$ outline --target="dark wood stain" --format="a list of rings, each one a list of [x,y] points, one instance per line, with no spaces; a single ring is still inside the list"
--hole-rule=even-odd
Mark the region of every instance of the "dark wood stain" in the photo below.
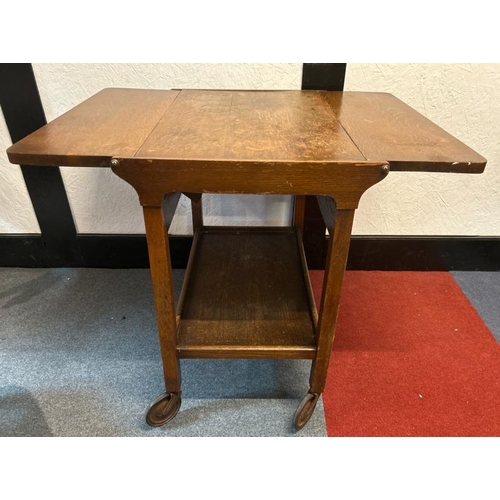
[[[260,92],[232,91],[173,91],[130,89],[105,89],[9,148],[8,155],[11,162],[30,165],[109,166],[110,157],[138,157],[167,159],[297,161],[357,161],[366,159],[379,162],[390,162],[392,170],[480,173],[484,168],[487,160],[392,95],[383,93],[361,92],[288,91]]]
[[[213,350],[217,347],[225,348],[225,356],[229,355],[232,347],[245,346],[248,350],[274,348],[278,357],[281,347],[298,351],[303,346],[308,354],[315,345],[314,336],[314,326],[309,303],[308,284],[305,280],[295,232],[292,228],[276,229],[272,231],[259,231],[259,229],[237,228],[219,231],[215,228],[203,230],[198,241],[180,316],[178,347],[179,351],[194,350],[200,346],[211,346],[203,348]],[[242,351],[238,348],[234,354]]]
[[[164,215],[161,207],[144,207],[143,211],[145,221],[149,258],[157,320],[160,348],[162,358],[165,387],[168,392],[180,395],[181,389],[181,375],[179,362],[176,353],[176,328],[175,302],[171,270],[168,230],[168,221]]]
[[[193,232],[202,227],[203,225],[203,220],[202,197],[202,193],[182,193],[191,199],[192,216]]]
[[[437,172],[482,173],[487,161],[480,155],[393,95],[386,93],[344,92],[323,93],[323,98],[329,105],[352,139],[366,158],[373,161],[380,160],[388,161],[392,171],[418,171]]]
[[[117,164],[113,166],[113,171],[133,186],[139,195],[142,206],[160,206],[165,193],[172,192],[224,193],[233,194],[319,194],[334,197],[338,208],[357,208],[361,196],[368,188],[384,179],[388,173],[387,164],[379,162],[274,162],[268,161],[182,160],[135,158],[117,158]]]
[[[271,92],[146,91],[109,89],[101,93],[8,149],[10,160],[42,165],[110,166],[115,173],[134,187],[143,206],[166,391],[150,408],[147,421],[152,425],[161,425],[174,417],[180,406],[181,383],[179,357],[273,357],[313,359],[309,391],[294,417],[295,426],[300,429],[308,420],[325,385],[355,210],[363,193],[388,175],[390,166],[402,170],[482,172],[486,160],[392,96],[384,94],[303,91]],[[295,228],[212,228],[203,226],[201,193],[289,194],[298,196],[294,217]],[[306,269],[302,243],[303,195],[316,195],[330,235],[321,303],[317,313]],[[175,310],[169,246],[168,230],[181,193],[186,193],[193,202],[194,241],[179,304]]]
[[[310,380],[310,392],[320,394],[324,388],[334,337],[343,280],[350,243],[352,226],[354,218],[354,210],[337,210],[335,223],[332,234],[329,240],[329,245],[327,253],[327,258],[317,330],[317,354],[313,361]]]
[[[160,119],[179,93],[174,91],[130,89],[104,89],[98,93],[12,146],[8,151],[9,160],[14,163],[54,166],[108,167],[113,156],[133,156],[157,124]]]
[[[280,92],[206,91],[184,90],[137,153],[135,157],[150,158],[166,158],[217,160],[227,159],[238,160],[279,160],[302,161],[364,160],[328,107],[323,104],[317,92],[287,91]]]

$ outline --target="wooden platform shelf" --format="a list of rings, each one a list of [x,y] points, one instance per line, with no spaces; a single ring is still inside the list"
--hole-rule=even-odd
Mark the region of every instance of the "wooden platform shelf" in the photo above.
[[[196,232],[177,312],[179,322],[177,348],[178,357],[257,358],[313,358],[316,352],[315,327],[317,315],[305,262],[300,234],[295,228],[204,227]]]

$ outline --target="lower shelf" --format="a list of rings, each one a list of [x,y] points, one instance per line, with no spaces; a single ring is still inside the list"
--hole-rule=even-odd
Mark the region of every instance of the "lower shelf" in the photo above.
[[[276,358],[313,358],[316,352],[315,335],[315,308],[301,248],[302,244],[294,229],[288,228],[204,228],[196,234],[180,302],[178,313],[180,320],[178,334],[177,352],[179,357],[253,358],[257,357]]]

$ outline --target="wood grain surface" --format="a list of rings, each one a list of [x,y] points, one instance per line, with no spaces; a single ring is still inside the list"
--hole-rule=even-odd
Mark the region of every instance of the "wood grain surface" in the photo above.
[[[381,181],[389,174],[388,165],[380,162],[279,162],[210,160],[170,160],[158,159],[114,158],[113,172],[133,186],[138,194],[142,206],[160,206],[165,193],[176,192],[245,194],[296,194],[325,195],[335,198],[337,208],[357,208],[361,196],[368,188]]]
[[[267,228],[262,230],[255,228],[205,228],[200,235],[185,289],[180,316],[178,347],[181,356],[209,357],[209,353],[219,352],[218,357],[259,357],[259,353],[266,353],[268,357],[312,357],[315,351],[314,328],[314,317],[307,288],[308,284],[304,279],[303,266],[297,243],[297,236],[293,228]]]
[[[354,210],[335,210],[335,223],[329,238],[327,256],[317,328],[317,355],[313,362],[310,379],[310,391],[316,393],[321,393],[324,389],[332,347],[334,340],[338,310],[350,243],[352,226],[354,218]],[[325,214],[331,213],[331,208]],[[325,219],[330,219],[327,214]]]
[[[393,95],[386,93],[342,92],[329,92],[322,94],[324,100],[328,103],[338,119],[366,158],[374,161],[378,160],[389,161],[391,171],[423,171],[481,173],[484,169],[487,160],[480,155]]]
[[[133,156],[180,92],[174,91],[131,89],[109,89],[103,90],[7,149],[10,162],[27,165],[102,167],[109,167],[111,158],[116,155]]]
[[[130,89],[105,89],[73,109],[9,148],[8,155],[11,162],[32,165],[109,166],[112,157],[172,160],[189,160],[226,162],[245,161],[332,162],[369,160],[379,162],[389,162],[393,170],[481,173],[487,161],[480,155],[395,97],[391,94],[363,92],[284,91],[209,91],[191,90],[173,91]]]
[[[205,91],[185,90],[163,117],[141,148],[134,155],[141,158],[168,158],[214,160],[257,160],[320,161],[365,160],[321,98],[318,92],[286,91],[281,92]]]
[[[165,386],[168,392],[181,393],[181,375],[179,362],[175,351],[176,343],[176,314],[169,248],[168,227],[169,221],[165,219],[162,208],[158,207],[153,208],[145,207],[143,211],[146,229],[147,241],[151,275],[152,280],[162,362]],[[172,210],[176,196],[172,195],[165,205]]]

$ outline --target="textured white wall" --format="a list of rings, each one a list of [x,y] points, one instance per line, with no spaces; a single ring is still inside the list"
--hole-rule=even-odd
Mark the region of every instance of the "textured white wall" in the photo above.
[[[5,151],[12,144],[4,118],[3,113],[0,112],[0,233],[40,233],[39,228],[20,168],[19,166],[10,164],[7,158]]]
[[[487,158],[488,162],[484,174],[478,175],[401,173],[397,172],[391,174],[381,183],[370,189],[362,198],[353,229],[354,234],[417,235],[472,235],[487,236],[500,235],[500,64],[347,64],[345,90],[382,91],[392,93]]]
[[[484,175],[394,173],[363,196],[355,221],[354,234],[421,235],[500,235],[500,148],[498,139],[500,130],[500,64],[348,64],[345,90],[390,91],[489,159]],[[152,88],[234,88],[299,89],[302,64],[35,64],[34,69],[48,120],[53,119],[104,87],[114,86]],[[62,168],[64,180],[79,232],[91,233],[139,233],[144,231],[142,215],[134,190],[106,169],[86,170]],[[287,197],[239,197],[210,195],[205,202],[208,224],[287,224],[291,206]],[[38,227],[18,168],[8,164],[5,154],[0,154],[0,232],[37,232]],[[173,233],[186,234],[191,230],[188,200],[182,199],[172,226]],[[3,152],[10,144],[4,122],[0,121],[0,146]]]

